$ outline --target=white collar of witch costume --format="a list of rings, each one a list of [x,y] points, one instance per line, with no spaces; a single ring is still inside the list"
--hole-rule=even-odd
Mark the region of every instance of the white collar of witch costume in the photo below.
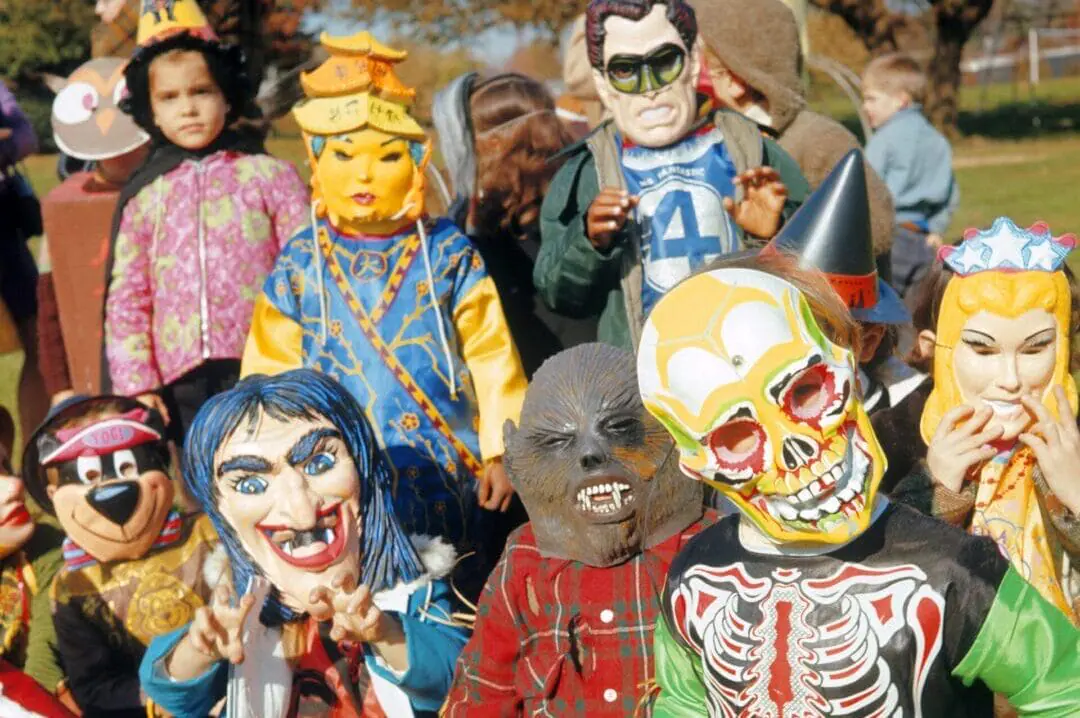
[[[225,714],[230,718],[285,718],[290,702],[293,676],[285,657],[281,629],[277,627],[266,627],[256,620],[248,623],[243,640],[246,656],[260,656],[258,661],[250,660],[230,669]],[[409,538],[419,554],[426,572],[411,582],[404,582],[374,595],[374,602],[382,611],[407,612],[410,597],[419,590],[427,590],[428,594],[424,610],[431,610],[431,582],[449,576],[458,558],[454,548],[441,539],[416,534]],[[404,718],[411,718],[413,711],[408,697],[400,688],[374,672],[370,672],[373,690],[386,715]],[[206,563],[203,574],[212,586],[226,575],[220,560]],[[253,589],[257,607],[261,607],[269,592],[269,583],[261,580]],[[448,623],[453,620],[451,616],[430,614],[432,621]]]

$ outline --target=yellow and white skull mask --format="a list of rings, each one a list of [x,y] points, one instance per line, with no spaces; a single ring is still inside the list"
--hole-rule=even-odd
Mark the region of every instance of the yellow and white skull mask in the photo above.
[[[645,406],[673,435],[680,450],[682,471],[692,478],[705,481],[731,500],[766,535],[779,542],[844,543],[867,528],[886,460],[856,394],[854,353],[831,342],[820,329],[805,298],[793,285],[775,276],[747,269],[722,269],[695,276],[672,290],[658,303],[645,326],[638,356],[639,383]]]

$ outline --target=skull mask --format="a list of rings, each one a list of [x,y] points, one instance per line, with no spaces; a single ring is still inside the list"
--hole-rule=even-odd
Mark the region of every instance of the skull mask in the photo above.
[[[854,353],[831,342],[821,330],[804,296],[791,284],[778,277],[747,269],[722,269],[695,276],[667,294],[652,313],[645,327],[638,358],[639,382],[644,403],[677,440],[683,473],[710,484],[730,499],[769,538],[783,542],[844,543],[860,533],[869,525],[875,494],[886,464],[866,413],[855,394]]]

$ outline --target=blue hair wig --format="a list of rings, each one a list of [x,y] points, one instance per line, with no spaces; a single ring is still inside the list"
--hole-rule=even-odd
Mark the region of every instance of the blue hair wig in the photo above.
[[[362,408],[340,383],[325,375],[309,369],[298,369],[272,377],[257,375],[245,378],[232,389],[209,399],[192,422],[185,444],[183,480],[188,491],[200,504],[213,523],[228,554],[234,587],[238,595],[245,591],[252,577],[262,574],[219,509],[215,458],[220,448],[243,424],[251,431],[263,415],[281,421],[325,419],[339,430],[358,471],[360,484],[360,519],[362,523],[360,581],[374,592],[391,588],[398,583],[416,580],[423,572],[420,557],[394,516],[391,493],[392,475]],[[273,625],[298,618],[298,614],[283,605],[276,587],[262,610],[263,623]]]

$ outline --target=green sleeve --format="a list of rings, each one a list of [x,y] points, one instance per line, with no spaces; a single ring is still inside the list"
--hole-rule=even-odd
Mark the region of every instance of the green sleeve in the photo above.
[[[48,524],[39,523],[29,549],[33,550],[31,565],[37,584],[37,592],[32,599],[30,609],[30,619],[26,661],[23,668],[26,673],[49,691],[53,693],[64,675],[59,665],[56,650],[56,636],[50,602],[50,586],[63,561],[59,533]]]
[[[657,621],[654,637],[654,651],[656,663],[656,682],[660,692],[653,705],[653,718],[699,718],[707,713],[705,686],[699,663],[695,661],[690,651],[678,644],[670,632],[667,620],[661,616]]]
[[[778,144],[770,138],[764,138],[764,164],[777,170],[788,191],[788,196],[782,214],[783,221],[787,221],[803,203],[811,192],[810,186],[797,162]]]
[[[1040,595],[1037,590],[1010,568],[1002,582],[986,619],[970,650],[953,671],[953,676],[970,686],[976,680],[981,681],[993,691],[1004,695],[1021,716],[1036,716],[1040,718],[1064,718],[1080,714],[1080,632],[1065,615]]]
[[[598,181],[591,153],[583,150],[569,159],[555,176],[544,200],[541,212],[541,246],[534,266],[534,284],[545,304],[554,311],[572,317],[588,317],[601,313],[613,282],[617,282],[623,238],[616,239],[611,250],[604,253],[597,251],[588,240],[585,229],[585,218],[588,208],[599,193]]]

